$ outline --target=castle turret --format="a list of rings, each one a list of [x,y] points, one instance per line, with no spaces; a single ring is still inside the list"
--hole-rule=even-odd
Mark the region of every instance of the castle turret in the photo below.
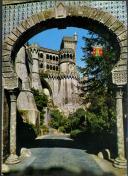
[[[42,89],[39,73],[39,61],[38,50],[38,46],[34,44],[29,48],[30,54],[31,52],[31,57],[33,61],[32,72],[32,87],[36,89],[42,90]]]
[[[76,70],[76,50],[77,42],[78,38],[76,33],[72,36],[74,37],[68,37],[70,36],[63,37],[61,44],[60,57],[60,72],[68,73],[72,73],[74,72],[75,74]]]
[[[61,44],[61,49],[67,49],[65,48],[73,49],[75,53],[75,59],[76,57],[76,49],[78,38],[77,34],[76,33],[72,36],[74,37],[71,37],[67,36],[63,37]]]
[[[71,49],[67,48],[63,48],[65,49],[60,50],[60,64],[59,62],[60,66],[60,72],[64,73],[65,74],[69,74],[72,70],[73,72],[73,68],[75,68],[75,55],[74,50],[70,48]]]

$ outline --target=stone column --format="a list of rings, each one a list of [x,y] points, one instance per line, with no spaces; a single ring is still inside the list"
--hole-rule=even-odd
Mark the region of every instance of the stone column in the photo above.
[[[44,71],[48,70],[47,69],[47,65],[46,54],[44,54]]]
[[[116,94],[116,110],[117,126],[117,145],[118,155],[114,162],[114,166],[120,168],[126,168],[126,163],[127,165],[125,157],[124,140],[124,133],[123,118],[123,92],[122,87],[120,87],[118,86]]]
[[[16,93],[14,91],[10,91],[10,156],[7,158],[6,163],[8,164],[12,164],[20,162],[20,161],[17,155],[16,154]]]

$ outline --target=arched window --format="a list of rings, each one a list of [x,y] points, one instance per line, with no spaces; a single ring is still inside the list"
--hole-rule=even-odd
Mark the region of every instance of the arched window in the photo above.
[[[58,61],[58,56],[56,56],[56,61]]]
[[[55,56],[53,56],[53,60],[55,61]]]
[[[53,66],[53,70],[55,70],[55,66]]]
[[[67,54],[67,58],[69,58],[69,54]]]
[[[47,53],[46,58],[47,59],[49,59],[49,55]]]
[[[43,63],[41,63],[40,66],[40,68],[43,68]]]
[[[52,65],[50,65],[50,70],[52,70]]]
[[[52,60],[52,55],[50,55],[50,60]]]
[[[43,58],[43,53],[40,53],[40,58]]]
[[[58,71],[58,66],[56,66],[56,71]]]
[[[49,65],[47,65],[47,69],[49,69]]]
[[[70,56],[71,60],[73,57],[73,55],[71,53]]]

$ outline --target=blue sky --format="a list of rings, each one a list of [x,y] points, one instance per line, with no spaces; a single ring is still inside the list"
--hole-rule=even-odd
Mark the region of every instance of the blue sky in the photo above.
[[[80,66],[84,66],[84,64],[80,59],[82,58],[83,54],[81,47],[84,46],[84,41],[82,39],[83,36],[87,36],[88,30],[83,29],[79,28],[72,27],[68,27],[65,29],[59,29],[55,28],[47,30],[44,31],[38,34],[33,37],[27,42],[31,43],[29,44],[36,43],[40,46],[51,49],[59,50],[60,48],[61,41],[64,35],[65,36],[73,36],[75,32],[77,33],[78,37],[77,49],[76,54],[76,62],[77,62],[76,64]]]

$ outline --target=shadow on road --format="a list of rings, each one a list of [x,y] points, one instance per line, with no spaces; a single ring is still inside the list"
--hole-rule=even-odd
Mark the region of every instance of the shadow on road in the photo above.
[[[113,152],[116,152],[111,149],[115,147],[113,145],[112,147],[112,142],[110,143],[109,141],[104,143],[104,139],[97,135],[91,136],[87,134],[82,134],[73,139],[67,138],[66,137],[50,136],[46,138],[40,139],[35,139],[27,140],[23,142],[19,145],[19,151],[21,147],[30,148],[55,148],[53,147],[61,148],[65,148],[80,149],[86,151],[88,153],[92,154],[96,154],[106,148],[108,148],[111,152],[114,155],[110,157],[114,158],[113,157],[117,154]],[[109,140],[110,140],[112,141],[113,140],[109,138]]]
[[[6,176],[98,176],[100,175],[97,175],[91,172],[87,171],[82,171],[79,173],[75,173],[67,170],[63,168],[52,168],[45,170],[35,169],[31,167],[30,167],[25,170],[19,173],[19,172],[6,174]],[[110,173],[106,173],[101,175],[100,176],[115,176],[114,174]]]

